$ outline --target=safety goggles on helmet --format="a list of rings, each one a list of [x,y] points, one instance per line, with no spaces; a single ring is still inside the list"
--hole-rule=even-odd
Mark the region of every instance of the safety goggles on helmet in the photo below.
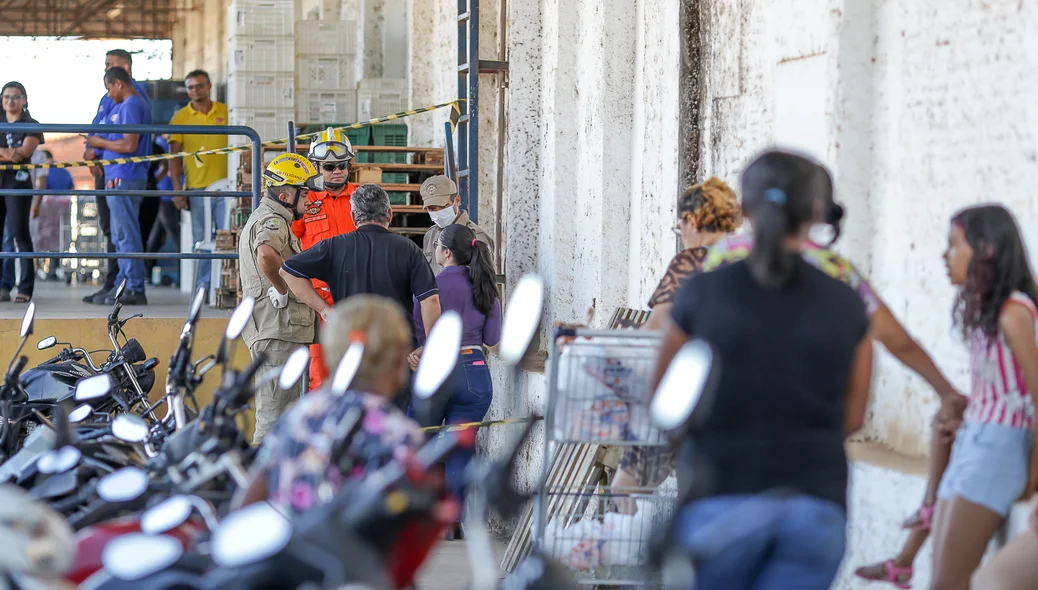
[[[335,141],[328,141],[316,144],[310,149],[309,159],[316,161],[332,160],[341,161],[350,161],[355,157],[347,144]]]

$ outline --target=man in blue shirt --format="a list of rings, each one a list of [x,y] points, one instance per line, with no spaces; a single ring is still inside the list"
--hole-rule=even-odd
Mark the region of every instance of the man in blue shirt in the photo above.
[[[102,303],[114,286],[118,269],[117,260],[109,259],[107,265],[107,270],[102,287],[98,292],[86,296],[82,300],[87,303]],[[102,232],[106,239],[108,252],[116,252],[114,242],[111,237],[109,209],[105,197],[96,197],[98,221]],[[121,49],[114,49],[106,52],[105,65],[105,71],[114,68],[123,68],[132,77],[132,56],[128,51]],[[100,100],[98,110],[93,119],[92,124],[102,124],[109,112],[116,104],[106,93]],[[88,168],[95,177],[95,190],[102,190],[106,187],[102,168],[97,167]],[[136,93],[150,105],[150,98],[147,91],[147,87],[132,79],[132,84]],[[83,159],[97,159],[101,153],[88,146]]]
[[[102,123],[106,125],[134,125],[151,124],[150,104],[136,93],[131,76],[122,68],[113,67],[106,71],[104,80],[108,95],[116,103]],[[144,252],[139,216],[142,196],[107,196],[106,200],[110,213],[111,236],[117,252]],[[114,132],[102,135],[94,135],[87,138],[87,146],[101,151],[101,160],[108,160],[130,156],[146,156],[151,154],[151,135]],[[139,259],[119,259],[115,285],[127,280],[126,290],[121,301],[124,305],[146,305],[145,289],[146,275],[144,260]],[[112,164],[104,166],[105,186],[111,190],[144,190],[147,186],[149,163]],[[100,302],[106,305],[114,304],[114,290]]]

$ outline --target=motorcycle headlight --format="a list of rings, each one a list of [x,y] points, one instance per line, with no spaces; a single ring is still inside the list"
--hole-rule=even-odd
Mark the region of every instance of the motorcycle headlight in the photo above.
[[[139,342],[134,338],[130,338],[121,350],[122,355],[129,363],[136,363],[144,361],[147,357],[143,348]]]

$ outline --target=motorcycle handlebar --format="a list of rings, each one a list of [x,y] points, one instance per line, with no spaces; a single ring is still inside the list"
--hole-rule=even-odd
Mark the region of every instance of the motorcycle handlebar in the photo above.
[[[28,362],[27,356],[23,355],[19,357],[16,363],[11,370],[11,377],[16,379],[19,374],[20,375],[23,370]]]

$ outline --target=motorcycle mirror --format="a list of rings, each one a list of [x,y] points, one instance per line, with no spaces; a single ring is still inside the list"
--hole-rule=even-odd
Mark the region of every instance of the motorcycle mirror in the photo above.
[[[278,380],[280,388],[284,390],[290,389],[299,381],[307,367],[309,360],[309,350],[307,346],[303,346],[294,351],[290,356],[281,370]]]
[[[88,404],[84,403],[79,405],[69,413],[68,417],[69,423],[77,423],[81,422],[91,415],[93,408]]]
[[[332,381],[332,393],[337,396],[342,396],[349,388],[359,368],[362,361],[364,349],[364,344],[359,341],[354,341],[347,349],[339,363]]]
[[[413,394],[420,399],[427,399],[437,392],[454,370],[459,355],[462,331],[462,320],[457,312],[449,311],[442,314],[432,328],[422,352],[421,358],[415,374]]]
[[[225,339],[229,341],[237,339],[241,334],[245,327],[248,320],[251,316],[254,308],[255,299],[251,297],[245,297],[242,301],[234,310],[228,322],[224,335]]]
[[[48,336],[38,342],[37,346],[38,350],[45,350],[50,348],[54,346],[57,342],[56,337],[52,336]]]
[[[682,346],[672,360],[661,381],[650,404],[650,415],[655,425],[663,431],[673,433],[696,421],[708,410],[704,394],[709,391],[713,377],[715,377],[713,348],[703,340],[693,339]]]
[[[30,302],[24,314],[20,328],[20,336],[24,338],[32,334],[36,306],[35,302]]]
[[[518,364],[526,353],[532,341],[542,316],[544,297],[544,285],[542,279],[534,274],[527,274],[520,279],[508,303],[502,329],[502,337],[499,347],[499,356],[505,362],[512,365]]]
[[[215,360],[217,364],[224,364],[229,360],[228,345],[240,336],[251,316],[255,303],[255,299],[250,296],[244,298],[240,304],[235,308],[230,317],[223,338],[220,343]]]
[[[190,497],[183,495],[176,495],[166,499],[146,510],[141,516],[140,524],[141,532],[153,535],[160,534],[178,527],[189,519],[193,509]]]
[[[73,446],[64,446],[44,453],[37,461],[37,468],[41,474],[54,474],[67,472],[76,466],[82,457],[81,451],[77,448]]]
[[[151,535],[140,533],[132,533],[114,538],[106,544],[102,554],[102,562],[107,572],[121,580],[132,581],[140,579],[160,571],[176,563],[183,554],[183,547],[177,539],[164,535]]]
[[[219,566],[229,568],[238,567],[271,557],[287,546],[292,534],[291,522],[269,504],[264,502],[250,505],[227,516],[213,535],[211,544],[213,561]]]
[[[111,428],[113,436],[125,442],[136,443],[141,443],[146,441],[149,436],[149,426],[143,419],[138,416],[130,414],[120,414],[112,420]]]
[[[127,282],[127,279],[123,279],[118,286],[116,292],[114,296],[115,302],[118,304],[121,299],[122,295],[124,294]]]
[[[99,480],[96,487],[97,493],[103,500],[110,502],[127,502],[139,497],[148,487],[148,477],[147,473],[136,467],[125,467],[107,475]]]
[[[74,397],[75,400],[81,402],[102,397],[108,394],[112,388],[112,381],[110,375],[106,374],[100,374],[79,381],[76,386]]]
[[[196,292],[194,297],[190,305],[188,316],[188,322],[192,325],[196,323],[200,316],[201,309],[205,299],[205,289],[199,288]]]

